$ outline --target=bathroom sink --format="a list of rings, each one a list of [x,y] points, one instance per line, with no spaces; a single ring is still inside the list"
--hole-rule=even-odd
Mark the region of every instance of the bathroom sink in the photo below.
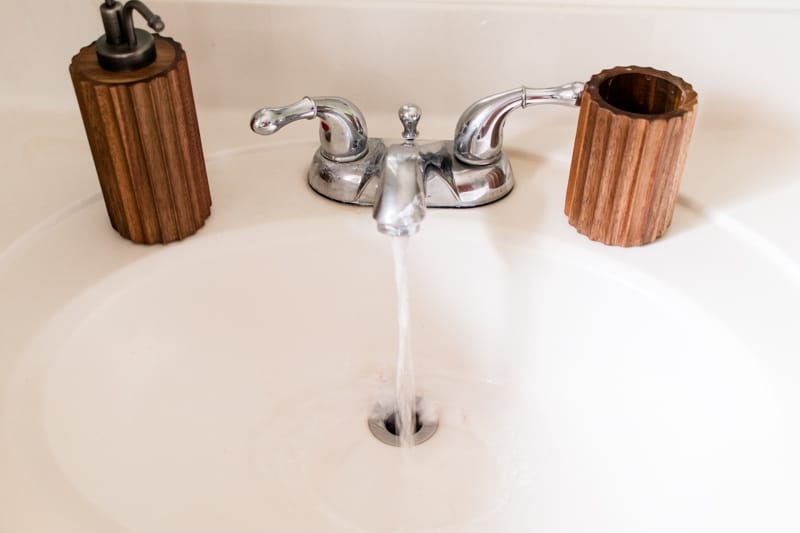
[[[418,391],[439,413],[439,431],[406,456],[373,438],[366,423],[375,403],[392,391],[396,337],[395,301],[390,240],[376,231],[369,209],[340,205],[317,196],[303,183],[304,167],[314,143],[278,141],[210,156],[214,214],[196,236],[167,246],[143,247],[124,241],[108,227],[101,197],[89,197],[23,235],[0,258],[0,441],[0,530],[12,532],[400,531],[507,532],[778,531],[788,513],[799,466],[785,451],[798,443],[797,413],[800,342],[794,333],[800,277],[761,242],[683,197],[668,236],[652,245],[633,249],[609,248],[577,235],[561,213],[569,159],[510,149],[518,186],[506,200],[476,210],[430,210],[421,230],[410,242],[411,325]]]

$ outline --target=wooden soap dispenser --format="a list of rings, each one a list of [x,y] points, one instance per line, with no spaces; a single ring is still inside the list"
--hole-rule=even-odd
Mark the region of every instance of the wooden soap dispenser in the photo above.
[[[133,27],[133,13],[138,11],[154,31],[159,32],[164,28],[163,21],[139,0],[129,0],[125,5],[115,0],[105,0],[100,9],[105,34],[74,56],[69,69],[111,224],[120,235],[137,243],[167,243],[190,236],[200,228],[210,214],[211,200],[186,55],[179,42]]]

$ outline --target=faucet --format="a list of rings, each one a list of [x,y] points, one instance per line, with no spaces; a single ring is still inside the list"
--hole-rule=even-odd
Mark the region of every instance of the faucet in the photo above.
[[[320,118],[320,146],[313,156],[307,177],[311,188],[322,196],[343,203],[372,206],[379,232],[394,236],[410,235],[418,231],[427,207],[477,207],[497,201],[511,192],[514,183],[511,166],[502,149],[503,126],[510,111],[531,105],[551,103],[573,106],[579,105],[584,86],[580,81],[555,87],[538,89],[523,87],[489,96],[475,102],[463,112],[456,125],[454,140],[417,144],[417,125],[421,117],[420,108],[412,104],[402,105],[398,114],[403,127],[402,142],[394,143],[368,137],[364,116],[353,103],[341,97],[304,98],[290,106],[261,108],[251,118],[251,129],[258,134],[272,135],[289,123],[302,119]]]
[[[421,162],[427,159],[427,155],[421,153],[415,142],[418,133],[416,127],[421,115],[420,108],[413,104],[406,104],[399,109],[398,114],[403,126],[402,143],[392,145],[387,149],[379,181],[373,212],[373,217],[377,223],[379,232],[392,236],[407,236],[417,232],[425,215],[425,181]]]

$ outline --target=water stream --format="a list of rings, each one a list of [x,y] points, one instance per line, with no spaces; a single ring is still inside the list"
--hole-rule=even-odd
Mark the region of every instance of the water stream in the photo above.
[[[397,302],[398,332],[398,346],[395,389],[397,413],[395,419],[401,449],[407,450],[414,446],[414,435],[416,427],[415,403],[416,397],[416,392],[413,359],[410,345],[408,268],[407,259],[409,236],[392,237],[392,244]]]

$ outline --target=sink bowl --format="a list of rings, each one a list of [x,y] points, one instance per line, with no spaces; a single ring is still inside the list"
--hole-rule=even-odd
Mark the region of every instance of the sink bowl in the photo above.
[[[107,225],[101,199],[96,196],[76,204],[20,238],[0,259],[0,354],[0,529],[4,531],[117,532],[319,531],[596,532],[781,530],[798,467],[785,452],[798,444],[798,424],[785,413],[797,413],[798,339],[792,335],[800,277],[751,237],[683,198],[667,238],[639,249],[607,248],[576,234],[560,213],[569,161],[511,150],[518,187],[507,200],[476,210],[432,210],[410,247],[411,327],[419,393],[439,412],[438,433],[406,456],[373,438],[366,423],[375,403],[393,389],[396,334],[390,239],[377,233],[368,209],[338,205],[318,197],[301,182],[312,143],[274,142],[270,147],[219,152],[208,160],[215,202],[207,227],[188,240],[163,247],[141,247],[123,241]]]

